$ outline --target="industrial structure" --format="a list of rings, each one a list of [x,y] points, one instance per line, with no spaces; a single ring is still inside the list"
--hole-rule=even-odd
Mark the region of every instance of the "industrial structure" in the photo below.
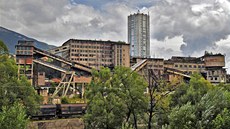
[[[61,46],[51,50],[48,52],[35,47],[33,41],[18,41],[18,45],[16,45],[16,62],[18,66],[18,72],[19,76],[25,75],[29,79],[31,83],[45,99],[45,103],[48,103],[48,90],[50,87],[50,82],[54,82],[58,83],[52,95],[53,99],[57,96],[65,96],[78,93],[83,98],[85,87],[91,80],[91,72],[92,68],[98,69],[102,66],[112,68],[119,66],[131,67],[132,70],[137,72],[147,80],[150,76],[154,76],[155,79],[163,79],[169,82],[178,81],[176,82],[188,81],[193,73],[201,73],[205,79],[214,84],[223,83],[227,83],[227,75],[225,67],[225,56],[221,54],[206,53],[201,57],[178,57],[174,56],[170,59],[166,60],[162,58],[154,58],[132,57],[130,60],[129,49],[130,45],[122,42],[87,40],[82,40],[70,39]]]
[[[128,18],[128,43],[130,43],[130,53],[131,57],[141,57],[143,58],[150,57],[150,22],[149,18],[150,19],[149,15],[141,13],[138,11],[137,13],[129,15]]]
[[[143,76],[148,74],[148,70],[152,70],[155,75],[159,78],[161,78],[171,82],[174,80],[181,81],[185,79],[189,79],[191,74],[198,73],[199,73],[206,79],[210,82],[214,84],[223,83],[227,83],[227,78],[226,80],[227,75],[225,67],[225,56],[221,54],[217,54],[207,53],[207,52],[201,57],[179,57],[173,56],[171,59],[165,60],[161,58],[132,58],[131,61],[132,66],[132,70],[139,72]]]
[[[98,40],[85,40],[75,39],[71,39],[67,41],[61,46],[50,50],[48,51],[54,54],[58,55],[73,62],[80,63],[89,66],[93,68],[100,69],[101,66],[112,68],[116,66],[121,66],[130,67],[130,57],[129,53],[130,49],[130,45],[124,42],[104,41]]]
[[[47,96],[47,93],[42,91],[47,91],[47,86],[45,82],[53,79],[54,78],[59,78],[60,81],[54,92],[52,96],[54,97],[57,95],[66,96],[70,91],[74,93],[79,92],[83,97],[84,91],[84,86],[85,84],[90,82],[91,80],[91,67],[84,65],[80,63],[74,63],[66,59],[35,47],[33,41],[18,41],[18,45],[14,46],[16,47],[16,62],[18,66],[18,72],[19,76],[25,75],[35,87],[43,96]],[[46,94],[42,94],[42,93],[46,93]]]

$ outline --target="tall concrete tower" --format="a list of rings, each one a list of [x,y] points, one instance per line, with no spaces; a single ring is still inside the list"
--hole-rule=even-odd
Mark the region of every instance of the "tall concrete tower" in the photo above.
[[[150,57],[150,25],[149,16],[150,15],[141,13],[139,11],[136,13],[132,14],[128,16],[128,43],[130,43],[130,55],[133,57]]]

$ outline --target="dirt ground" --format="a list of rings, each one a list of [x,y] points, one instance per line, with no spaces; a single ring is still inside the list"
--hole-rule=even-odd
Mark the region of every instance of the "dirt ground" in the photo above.
[[[82,119],[78,118],[72,118],[70,119],[63,119],[47,120],[35,121],[31,121],[28,126],[28,129],[84,129],[84,124]]]

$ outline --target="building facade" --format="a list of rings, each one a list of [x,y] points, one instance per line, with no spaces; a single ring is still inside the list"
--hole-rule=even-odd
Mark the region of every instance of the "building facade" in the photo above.
[[[227,72],[226,74],[226,69],[224,69],[225,65],[225,56],[221,54],[211,54],[206,52],[206,53],[203,57],[205,64],[205,66],[207,74],[207,80],[213,83],[218,83],[222,82],[223,83],[227,82],[226,76]]]
[[[160,78],[160,77],[164,77],[167,81],[172,82],[172,81],[176,82],[177,81],[181,82],[183,79],[187,79],[191,77],[191,75],[195,73],[199,73],[207,80],[213,84],[224,83],[228,82],[227,77],[226,69],[224,68],[225,66],[225,56],[221,54],[219,54],[205,53],[204,56],[200,57],[182,57],[174,56],[170,59],[166,60],[159,58],[142,58],[132,59],[131,62],[132,66],[131,68],[135,66],[138,68],[132,69],[139,72],[142,76],[147,75],[147,71],[149,70],[153,70],[154,74]]]
[[[172,58],[167,60],[167,62],[171,62],[173,64],[172,67],[174,69],[180,70],[181,71],[188,75],[196,73],[204,73],[205,71],[205,64],[202,58],[192,57],[183,57],[173,56]]]
[[[67,41],[60,47],[55,48],[49,51],[52,53],[61,56],[73,62],[79,63],[98,69],[103,66],[112,68],[116,66],[121,66],[130,67],[130,58],[129,54],[130,48],[129,44],[128,44],[124,42],[104,41],[98,40],[87,40],[71,39]]]
[[[150,26],[149,15],[141,13],[138,10],[138,13],[132,14],[128,16],[128,42],[130,45],[130,53],[131,57],[140,57],[144,58],[146,57],[150,57]]]
[[[33,41],[21,41],[21,39],[15,47],[16,49],[16,62],[18,66],[18,74],[19,76],[24,75],[30,80],[30,81],[32,85],[32,79],[34,75],[33,74],[33,55],[34,45]]]

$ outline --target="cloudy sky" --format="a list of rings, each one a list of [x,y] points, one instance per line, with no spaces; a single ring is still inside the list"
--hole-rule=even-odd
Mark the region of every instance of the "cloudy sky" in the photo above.
[[[215,53],[221,53],[226,54],[226,59],[228,71],[230,72],[230,0],[0,0],[0,26],[4,27],[37,39],[41,41],[56,45],[58,46],[70,38],[87,39],[96,39],[120,41],[127,41],[127,16],[140,10],[141,12],[150,14],[151,21],[151,55],[154,57],[162,57],[169,58],[173,55],[182,56],[202,56],[205,50]]]

